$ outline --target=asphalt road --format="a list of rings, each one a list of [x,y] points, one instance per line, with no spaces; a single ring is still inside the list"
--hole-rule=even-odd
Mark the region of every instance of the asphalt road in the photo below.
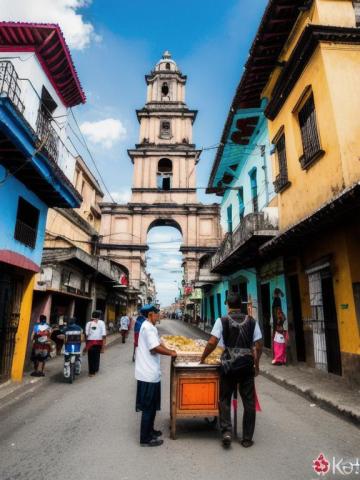
[[[356,427],[311,404],[303,398],[261,377],[257,378],[257,389],[263,411],[258,414],[254,446],[247,450],[234,441],[231,450],[223,450],[219,441],[219,433],[210,427],[201,419],[178,421],[177,440],[169,439],[169,358],[163,358],[162,410],[158,414],[156,427],[164,431],[164,445],[156,448],[143,448],[138,445],[140,415],[134,411],[135,383],[131,359],[132,338],[124,345],[117,343],[102,356],[101,371],[98,377],[88,378],[86,366],[81,377],[72,385],[65,384],[60,374],[28,396],[0,411],[0,480],[62,480],[66,479],[89,480],[181,480],[188,479],[209,480],[215,479],[278,480],[319,478],[312,469],[312,462],[322,451],[329,460],[333,457],[353,459],[360,456],[360,434]],[[190,332],[186,326],[176,321],[168,320],[161,323],[160,333],[182,334]],[[325,478],[345,478],[330,473]],[[346,478],[360,478],[359,474]]]

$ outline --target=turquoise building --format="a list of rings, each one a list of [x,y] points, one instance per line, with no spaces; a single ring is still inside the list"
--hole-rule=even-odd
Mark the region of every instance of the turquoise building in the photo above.
[[[210,327],[218,317],[226,314],[226,298],[229,292],[239,293],[242,299],[242,312],[251,314],[261,323],[264,333],[265,346],[271,347],[272,318],[274,306],[280,304],[286,317],[287,309],[282,261],[280,258],[263,263],[258,248],[277,233],[277,215],[276,196],[272,180],[271,147],[268,134],[267,121],[264,114],[265,102],[260,102],[258,106],[239,106],[235,108],[239,94],[238,90],[227,119],[218,151],[213,165],[208,184],[207,193],[215,193],[221,197],[221,224],[223,232],[223,240],[214,256],[203,259],[197,284],[203,288],[202,317]]]

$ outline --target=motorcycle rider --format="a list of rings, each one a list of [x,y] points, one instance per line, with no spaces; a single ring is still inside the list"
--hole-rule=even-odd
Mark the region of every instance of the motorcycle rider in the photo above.
[[[70,361],[71,355],[76,355],[75,366],[75,374],[80,376],[81,370],[81,343],[83,340],[83,329],[77,324],[77,320],[75,317],[71,317],[68,321],[67,326],[65,330],[63,335],[64,339],[64,377],[69,379],[70,375]]]

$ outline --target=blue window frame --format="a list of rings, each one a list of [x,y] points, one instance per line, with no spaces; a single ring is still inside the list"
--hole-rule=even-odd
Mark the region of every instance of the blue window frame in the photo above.
[[[258,212],[258,195],[257,174],[257,170],[258,169],[254,168],[249,172],[250,180],[251,192],[253,207],[253,212]]]
[[[232,233],[232,204],[230,204],[227,208],[227,217],[228,233]]]
[[[245,208],[244,199],[244,195],[243,188],[241,187],[238,192],[239,211],[240,220],[244,218]]]

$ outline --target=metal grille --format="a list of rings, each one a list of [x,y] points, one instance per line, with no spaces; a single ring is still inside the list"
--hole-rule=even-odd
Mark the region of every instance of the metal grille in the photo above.
[[[324,313],[321,280],[321,271],[309,274],[309,286],[310,302],[312,314],[313,341],[314,345],[315,368],[327,371],[328,370],[327,359],[327,353],[325,331]]]
[[[17,219],[16,223],[15,228],[14,238],[25,245],[29,246],[31,248],[35,248],[36,241],[37,235],[37,230],[31,227],[22,221],[18,219]]]
[[[37,120],[36,125],[37,134],[42,144],[42,149],[44,149],[51,159],[57,162],[59,153],[59,138],[54,128],[51,124],[51,116],[47,112],[40,108],[38,112]]]
[[[9,98],[12,102],[18,109],[23,114],[25,107],[21,100],[21,90],[19,84],[19,78],[15,69],[13,65],[10,61],[0,61],[0,96]]]
[[[313,158],[315,154],[319,152],[320,148],[320,144],[318,134],[316,120],[316,115],[313,94],[309,98],[305,103],[298,115],[300,125],[303,147],[303,159],[305,163]]]
[[[279,169],[279,174],[280,176],[288,178],[287,163],[286,153],[285,134],[282,134],[276,145],[276,150],[278,159]]]

